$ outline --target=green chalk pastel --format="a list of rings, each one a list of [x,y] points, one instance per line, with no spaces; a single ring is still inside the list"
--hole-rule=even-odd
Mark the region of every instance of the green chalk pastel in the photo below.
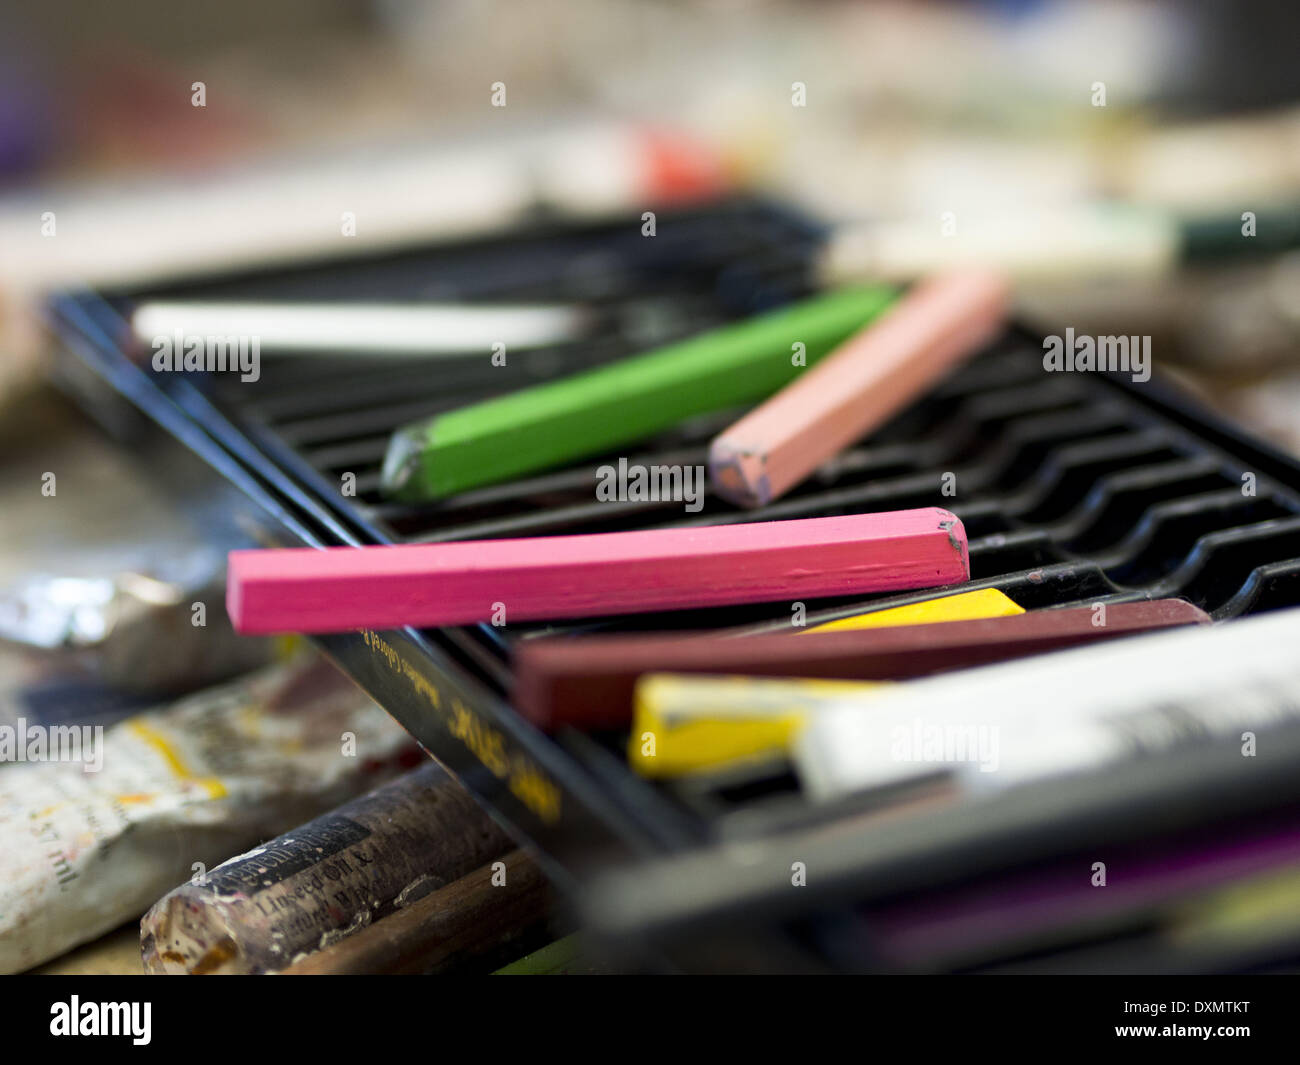
[[[802,368],[794,363],[795,344],[802,344],[808,366],[882,312],[894,298],[895,290],[882,286],[843,288],[591,371],[498,397],[399,428],[390,440],[382,471],[382,490],[390,497],[406,501],[432,500],[576,460],[659,432],[692,416],[761,400],[795,377]]]

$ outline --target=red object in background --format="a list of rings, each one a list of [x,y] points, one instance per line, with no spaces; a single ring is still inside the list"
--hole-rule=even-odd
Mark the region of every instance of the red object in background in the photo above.
[[[650,127],[643,132],[648,194],[661,202],[678,203],[711,199],[727,190],[731,184],[724,161],[719,153],[689,135],[659,127]]]

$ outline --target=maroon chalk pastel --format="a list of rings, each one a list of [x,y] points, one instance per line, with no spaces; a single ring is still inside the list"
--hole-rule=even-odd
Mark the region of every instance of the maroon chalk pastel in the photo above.
[[[1107,605],[1104,625],[1098,625],[1094,607],[1040,610],[1012,616],[867,629],[746,636],[660,634],[539,637],[525,641],[515,652],[512,702],[526,717],[545,730],[567,725],[582,729],[623,728],[631,721],[634,689],[638,677],[651,672],[729,674],[873,681],[905,679],[1059,650],[1086,642],[1188,624],[1209,624],[1209,617],[1188,601],[1173,599]]]

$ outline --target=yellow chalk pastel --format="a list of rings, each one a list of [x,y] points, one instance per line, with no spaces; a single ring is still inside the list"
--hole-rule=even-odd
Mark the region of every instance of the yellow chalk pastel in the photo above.
[[[629,762],[636,771],[647,777],[671,777],[754,761],[765,761],[784,752],[812,712],[847,695],[856,697],[889,686],[885,683],[804,679],[780,679],[684,674],[648,674],[638,681],[635,692],[633,729],[629,741]]]
[[[964,592],[912,604],[836,620],[812,627],[803,631],[823,633],[827,632],[969,620],[1018,615],[1026,611],[999,590],[990,588]]]

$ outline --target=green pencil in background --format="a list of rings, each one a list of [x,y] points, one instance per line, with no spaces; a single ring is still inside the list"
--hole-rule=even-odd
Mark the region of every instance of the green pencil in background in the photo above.
[[[884,310],[894,298],[893,288],[871,286],[840,289],[593,370],[489,400],[399,428],[390,440],[382,471],[382,489],[390,497],[411,502],[435,499],[575,460],[658,432],[693,416],[763,399],[800,373],[793,345],[802,344],[809,365]]]

